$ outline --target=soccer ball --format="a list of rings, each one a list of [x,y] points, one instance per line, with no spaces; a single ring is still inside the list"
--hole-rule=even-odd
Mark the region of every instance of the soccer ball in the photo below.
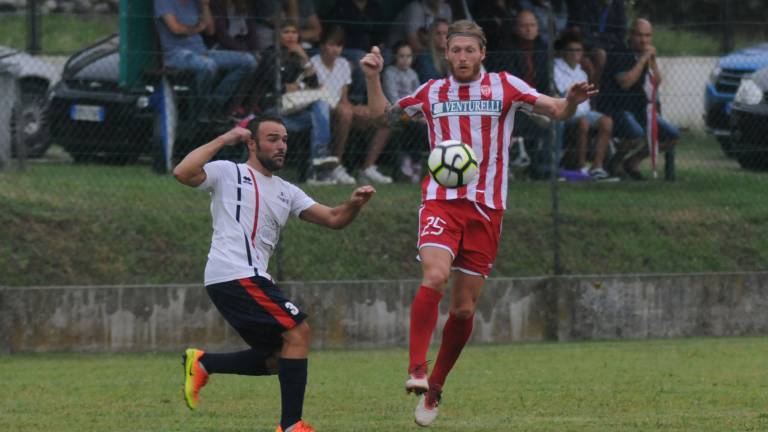
[[[471,147],[457,140],[446,140],[438,144],[431,152],[428,158],[427,166],[430,173],[437,183],[445,187],[453,188],[466,185],[474,179],[478,171],[478,164],[476,155]]]

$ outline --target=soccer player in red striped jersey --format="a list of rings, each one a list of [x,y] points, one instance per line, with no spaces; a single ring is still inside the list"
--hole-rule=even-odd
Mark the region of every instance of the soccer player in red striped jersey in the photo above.
[[[565,98],[553,98],[539,93],[520,79],[508,73],[488,73],[483,71],[482,62],[485,57],[486,38],[482,29],[472,21],[462,20],[453,23],[449,29],[445,55],[451,72],[448,78],[427,81],[411,95],[403,98],[390,108],[382,91],[379,77],[383,62],[377,46],[360,61],[367,82],[369,110],[398,119],[402,113],[424,116],[428,125],[430,148],[445,140],[459,140],[472,146],[479,159],[479,174],[471,183],[458,188],[444,188],[428,175],[422,183],[422,203],[419,213],[418,251],[422,269],[422,281],[411,307],[409,350],[410,358],[406,390],[421,395],[414,414],[418,425],[427,426],[435,420],[445,381],[471,334],[477,300],[496,257],[507,194],[509,151],[515,112],[521,110],[547,116],[555,120],[565,120],[574,114],[578,105],[597,93],[594,86],[586,82],[576,83],[569,89]],[[432,371],[428,376],[426,353],[438,318],[438,306],[452,273],[450,314],[444,328],[440,349]]]
[[[217,373],[247,375],[278,375],[281,389],[282,413],[277,432],[315,432],[313,428],[301,419],[307,375],[310,330],[305,320],[307,316],[297,304],[286,297],[267,272],[268,262],[278,242],[280,230],[286,223],[290,215],[328,228],[339,229],[351,223],[376,191],[370,186],[358,187],[346,202],[332,208],[315,202],[299,188],[275,175],[283,166],[287,149],[287,131],[280,117],[263,116],[252,120],[244,127],[238,127],[189,153],[174,169],[174,176],[182,183],[211,193],[213,230],[212,242],[205,271],[205,285],[211,299],[222,315],[251,348],[246,350],[229,353],[211,353],[191,348],[183,355],[185,400],[190,410],[197,407],[200,389],[207,383],[209,375]],[[225,161],[210,161],[221,149],[242,141],[246,143],[250,157],[244,164]]]

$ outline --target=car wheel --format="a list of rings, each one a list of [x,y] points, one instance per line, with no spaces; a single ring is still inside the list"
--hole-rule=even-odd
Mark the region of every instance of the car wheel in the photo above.
[[[44,155],[51,143],[49,134],[46,101],[47,85],[40,83],[28,83],[22,82],[20,86],[20,100],[14,108],[11,124],[11,133],[15,143],[16,134],[21,134],[20,138],[26,150],[26,158],[38,158]],[[16,147],[12,146],[12,154],[16,156]]]

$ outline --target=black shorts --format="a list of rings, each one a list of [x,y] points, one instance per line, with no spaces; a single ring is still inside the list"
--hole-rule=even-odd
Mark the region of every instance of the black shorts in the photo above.
[[[237,331],[247,344],[253,347],[265,347],[279,350],[283,345],[282,333],[294,327],[304,321],[308,317],[293,302],[286,298],[283,292],[276,287],[271,280],[259,276],[213,284],[206,286],[209,296],[214,304],[229,324]]]

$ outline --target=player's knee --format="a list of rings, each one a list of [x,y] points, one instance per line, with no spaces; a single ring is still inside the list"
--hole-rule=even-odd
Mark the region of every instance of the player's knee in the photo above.
[[[311,335],[311,331],[309,325],[303,322],[283,334],[284,341],[287,345],[297,347],[308,347],[310,341]]]
[[[436,267],[431,267],[425,270],[423,274],[423,284],[432,288],[437,289],[442,289],[448,281],[450,274],[450,269],[434,266]]]
[[[457,308],[451,309],[450,314],[455,318],[459,320],[465,320],[469,319],[474,315],[475,309],[474,305],[463,305]]]

